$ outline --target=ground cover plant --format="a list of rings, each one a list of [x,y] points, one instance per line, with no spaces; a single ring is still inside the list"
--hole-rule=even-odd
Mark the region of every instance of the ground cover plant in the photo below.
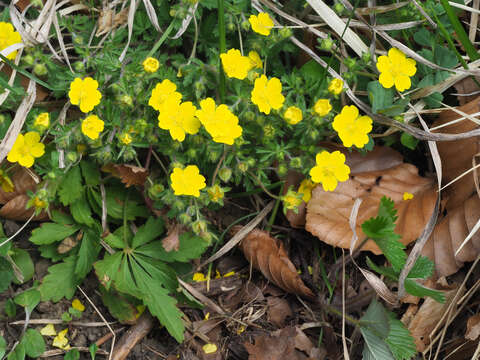
[[[446,359],[462,347],[468,359],[478,354],[478,304],[471,300],[477,289],[476,266],[480,252],[480,236],[476,236],[480,215],[476,158],[478,151],[478,54],[476,41],[479,4],[428,0],[423,2],[320,1],[280,3],[238,0],[164,1],[23,0],[0,6],[0,162],[0,217],[0,283],[1,301],[0,356],[11,360],[47,356],[69,359],[105,357],[120,359],[146,356],[131,349],[139,342],[152,357],[216,359],[408,359],[430,355]],[[83,328],[104,328],[103,336]],[[118,340],[127,325],[132,329]]]

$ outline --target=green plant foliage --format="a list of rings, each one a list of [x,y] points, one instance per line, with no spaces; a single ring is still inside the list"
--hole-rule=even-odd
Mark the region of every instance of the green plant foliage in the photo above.
[[[45,352],[46,347],[45,342],[41,334],[37,330],[31,329],[27,329],[21,340],[21,345],[22,343],[26,355],[32,358],[37,358]]]

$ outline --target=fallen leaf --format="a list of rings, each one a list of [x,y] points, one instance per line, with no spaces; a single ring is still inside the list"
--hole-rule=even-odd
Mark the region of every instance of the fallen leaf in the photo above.
[[[210,343],[203,345],[202,349],[205,354],[211,354],[216,353],[218,349],[216,345],[217,344]]]
[[[33,208],[26,209],[27,204],[30,199],[26,194],[17,195],[17,196],[10,200],[0,208],[0,217],[12,220],[22,221],[26,221],[31,217],[34,212]],[[47,220],[48,216],[43,210],[40,214],[34,216],[32,220],[39,221]]]
[[[295,349],[295,341],[296,331],[294,327],[288,327],[283,329],[275,336],[262,335],[255,338],[255,344],[246,343],[244,344],[249,354],[248,360],[301,360]]]
[[[292,317],[293,313],[291,308],[289,304],[285,299],[277,297],[269,296],[267,299],[267,319],[272,323],[278,327],[282,327],[285,325],[285,321],[288,317]]]
[[[418,175],[418,170],[414,165],[402,163],[392,167],[376,171],[360,172],[350,176],[349,180],[338,184],[334,192],[325,192],[319,185],[312,192],[312,197],[307,206],[306,229],[321,240],[331,245],[349,249],[353,233],[349,225],[350,214],[355,201],[358,197],[363,200],[359,209],[356,221],[356,231],[360,242],[367,238],[360,227],[362,223],[372,217],[377,216],[380,201],[383,196],[387,196],[394,201],[398,216],[395,232],[402,236],[400,241],[406,245],[418,238],[432,215],[437,197],[437,193],[432,179],[422,177]],[[363,245],[362,250],[369,250],[376,254],[381,254],[380,248],[370,239]],[[403,200],[403,194],[407,191],[414,194],[414,198],[407,201]]]
[[[77,246],[83,235],[81,231],[77,234],[76,238],[71,236],[67,237],[58,245],[57,250],[59,254],[64,254],[68,252],[76,246]]]
[[[180,224],[176,223],[168,230],[167,236],[163,239],[162,240],[162,245],[166,252],[170,252],[171,250],[178,251],[180,246],[179,237],[182,231],[182,227]],[[197,281],[199,280],[195,280],[195,273],[194,278],[194,280]]]
[[[288,292],[310,298],[314,296],[311,290],[305,286],[298,273],[285,251],[281,242],[277,245],[276,240],[270,236],[267,232],[255,229],[244,238],[240,244],[240,248],[243,252],[245,256],[256,269],[260,270],[265,277],[279,287]]]
[[[470,317],[469,318],[467,322],[467,328],[465,336],[466,339],[474,341],[475,340],[480,336],[480,314],[477,314]]]
[[[118,13],[116,13],[113,9],[105,8],[100,11],[100,15],[98,19],[98,28],[95,36],[99,37],[100,36],[107,33],[124,24],[126,24],[128,17],[128,8],[125,8]]]
[[[460,105],[463,105],[475,99],[478,95],[477,93],[479,89],[478,82],[480,78],[476,77],[474,82],[473,77],[469,76],[457,82],[453,85],[459,95],[456,95]],[[473,93],[474,95],[467,95]],[[466,95],[468,96],[460,96],[462,95]]]
[[[113,175],[118,178],[124,183],[127,188],[131,186],[136,185],[143,186],[146,180],[148,175],[148,171],[144,168],[132,165],[126,164],[108,164],[102,167],[102,171],[109,172]]]
[[[27,170],[23,167],[15,167],[13,171],[8,173],[13,184],[14,184],[14,188],[13,192],[5,192],[0,186],[0,204],[4,204],[16,197],[16,196],[24,194],[28,191],[34,192],[36,189],[36,183],[33,178]]]

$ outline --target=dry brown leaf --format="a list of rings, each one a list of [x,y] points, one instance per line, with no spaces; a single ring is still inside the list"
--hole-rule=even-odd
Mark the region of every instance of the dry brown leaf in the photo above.
[[[163,239],[162,240],[162,245],[165,250],[165,251],[169,252],[173,250],[178,252],[180,246],[179,237],[182,231],[182,226],[179,224],[174,224],[168,231],[167,236]]]
[[[113,175],[118,178],[124,183],[127,188],[131,186],[136,185],[143,186],[146,180],[148,175],[148,171],[144,168],[132,165],[126,164],[108,164],[102,167],[102,171],[109,172]]]
[[[460,96],[456,96],[461,106],[475,99],[478,95],[479,88],[478,83],[473,80],[472,77],[467,77],[454,84],[454,87]],[[480,78],[476,78],[477,82]],[[468,96],[462,96],[460,95],[466,95]],[[467,94],[472,94],[474,95],[469,95]]]
[[[12,220],[23,221],[29,220],[34,212],[33,208],[26,209],[27,204],[30,199],[26,194],[22,194],[15,197],[2,206],[0,210],[0,217]],[[34,216],[32,220],[38,221],[42,221],[48,219],[48,215],[43,211],[38,215]]]
[[[300,358],[295,349],[295,343],[296,329],[293,327],[286,327],[288,328],[282,329],[278,336],[271,336],[263,335],[255,338],[255,345],[248,343],[244,344],[249,354],[248,360],[283,360],[287,359],[292,360],[299,360]]]
[[[267,319],[272,323],[278,327],[283,327],[287,318],[293,316],[292,310],[289,304],[285,299],[277,297],[269,296],[267,299]]]
[[[445,185],[472,167],[472,160],[475,155],[480,152],[479,140],[478,137],[474,137],[466,139],[453,141],[437,142],[438,151],[442,161],[442,170],[443,176],[442,183]],[[473,172],[463,177],[447,187],[443,191],[442,197],[447,197],[446,209],[451,209],[455,208],[461,204],[475,192],[476,193]],[[456,134],[466,132],[478,128],[478,125],[469,119],[465,119],[461,121],[441,128],[432,132],[437,132]],[[433,123],[432,128],[445,124],[462,117],[461,115],[452,110],[446,110],[441,113],[436,121]],[[472,114],[480,112],[480,96],[474,100],[456,109],[467,114]]]
[[[100,13],[98,20],[98,28],[95,36],[99,37],[100,36],[109,32],[122,25],[126,24],[128,17],[128,8],[125,8],[117,14],[113,9],[105,8]]]
[[[321,186],[317,186],[312,192],[312,197],[307,206],[306,229],[323,241],[331,245],[350,249],[352,234],[349,224],[350,214],[355,201],[358,197],[363,200],[358,213],[356,231],[360,242],[367,238],[361,229],[361,223],[377,215],[380,201],[383,196],[387,196],[395,202],[398,218],[396,222],[396,232],[402,236],[401,241],[405,245],[417,239],[422,232],[433,212],[437,196],[433,180],[419,176],[417,168],[410,164],[403,163],[387,169],[376,171],[361,172],[351,176],[346,182],[339,183],[335,191],[331,192],[324,192]],[[382,253],[374,241],[368,240],[361,250],[369,250],[377,254]],[[404,191],[414,194],[413,200],[403,200]]]
[[[467,322],[467,328],[465,336],[466,339],[474,341],[475,340],[480,336],[480,314],[477,314],[470,317],[469,318]]]
[[[76,246],[79,243],[83,236],[83,232],[79,231],[75,237],[70,236],[66,238],[61,242],[57,248],[58,253],[62,254],[66,253]]]
[[[431,341],[430,336],[433,330],[439,325],[439,321],[441,320],[454,297],[457,291],[457,288],[443,292],[446,299],[445,303],[440,303],[429,297],[426,298],[424,302],[413,317],[407,326],[415,341],[418,352],[423,352]]]
[[[33,178],[29,173],[24,167],[16,167],[9,175],[11,180],[14,185],[14,189],[13,192],[5,192],[0,186],[0,204],[4,204],[11,200],[19,195],[24,194],[28,191],[35,191],[36,187],[36,184]]]
[[[311,290],[305,286],[298,273],[285,251],[281,242],[278,246],[276,240],[270,236],[267,232],[255,229],[244,238],[240,244],[240,248],[253,267],[261,271],[265,277],[279,287],[288,292],[310,298],[314,296]]]

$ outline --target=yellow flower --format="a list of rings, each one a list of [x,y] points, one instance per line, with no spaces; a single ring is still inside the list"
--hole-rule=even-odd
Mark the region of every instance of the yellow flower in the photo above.
[[[53,324],[48,324],[40,330],[40,334],[44,336],[56,336],[56,334],[57,334]]]
[[[221,202],[221,201],[224,197],[224,193],[225,191],[217,184],[213,185],[215,186],[210,187],[207,189],[207,193],[209,197],[210,200],[214,202]]]
[[[216,107],[214,100],[212,98],[208,98],[201,101],[200,104],[201,109],[196,111],[196,115],[199,120],[206,130],[212,137],[215,142],[220,143],[224,143],[229,145],[233,144],[234,140],[242,135],[242,127],[238,125],[238,118],[229,109],[226,105],[222,104]]]
[[[337,132],[345,147],[350,147],[354,145],[359,148],[363,148],[369,141],[368,134],[372,129],[372,119],[367,116],[359,116],[359,111],[357,107],[353,105],[348,106],[344,106],[340,114],[336,115],[332,125],[333,129]]]
[[[102,97],[102,95],[98,89],[98,82],[89,76],[84,79],[76,78],[70,85],[70,90],[68,94],[70,101],[73,105],[78,105],[81,111],[85,113],[90,112],[95,106],[99,104]]]
[[[236,332],[237,334],[238,335],[242,334],[245,330],[246,329],[244,325],[241,325],[237,330]]]
[[[83,305],[79,299],[74,299],[72,302],[72,308],[73,308],[81,312],[83,312],[85,310],[85,306]]]
[[[65,329],[58,333],[58,335],[53,339],[52,346],[65,350],[69,350],[70,349],[70,345],[68,344],[68,340],[66,337],[67,331],[68,333],[68,328]]]
[[[34,206],[35,210],[39,212],[43,209],[47,208],[48,205],[46,201],[42,200],[37,196],[35,196],[31,204]]]
[[[158,83],[152,91],[151,97],[149,99],[149,105],[156,110],[161,111],[162,107],[167,100],[173,100],[180,101],[182,97],[182,94],[176,91],[177,86],[169,80],[165,79],[160,83]]]
[[[302,121],[303,117],[302,111],[299,107],[291,106],[285,111],[284,116],[285,119],[289,124],[294,125]]]
[[[310,171],[310,175],[314,183],[321,183],[324,190],[327,191],[333,191],[337,186],[338,182],[342,182],[348,180],[350,172],[350,168],[345,163],[345,155],[338,151],[335,151],[331,153],[324,151],[316,155],[316,165]]]
[[[158,118],[158,125],[161,129],[168,130],[173,140],[184,141],[186,133],[191,134],[196,134],[200,127],[200,121],[195,117],[196,107],[190,102],[179,103],[181,102],[175,98],[169,98],[165,103],[164,109],[160,111]]]
[[[301,183],[298,189],[298,193],[302,194],[303,195],[302,200],[306,202],[307,203],[311,198],[311,194],[313,189],[316,185],[309,179],[304,179]]]
[[[235,275],[235,271],[231,271],[223,275],[223,278],[228,277]]]
[[[283,202],[285,211],[286,210],[294,210],[299,211],[297,210],[298,206],[302,203],[302,198],[299,193],[296,192],[290,189],[289,189],[287,193],[283,196],[282,195],[281,199]]]
[[[344,83],[343,82],[341,79],[336,78],[330,81],[332,82],[329,83],[328,90],[329,92],[335,95],[339,95],[342,92]]]
[[[103,131],[104,129],[104,123],[98,116],[94,115],[90,115],[82,121],[81,128],[82,133],[88,137],[93,140],[97,139],[99,137],[99,133]]]
[[[153,73],[157,71],[159,67],[159,61],[155,58],[151,57],[147,57],[143,62],[142,64],[145,71],[151,73]]]
[[[254,88],[251,93],[251,101],[258,106],[259,110],[260,111],[268,115],[272,108],[276,110],[280,109],[283,105],[285,99],[281,92],[282,90],[282,84],[278,78],[274,77],[269,80],[265,75],[260,76],[262,77],[256,79],[254,83]]]
[[[128,145],[132,142],[132,138],[130,134],[126,133],[122,133],[119,138],[120,138],[120,140],[124,145]]]
[[[170,177],[171,181],[171,185],[174,191],[174,195],[188,195],[198,197],[200,196],[200,190],[206,187],[205,177],[200,174],[197,165],[189,165],[183,169],[175,167]]]
[[[415,59],[407,58],[403,52],[396,48],[391,48],[388,52],[388,56],[383,55],[378,58],[376,66],[380,72],[379,81],[384,88],[390,88],[395,85],[396,89],[401,92],[410,88],[411,86],[411,82],[410,77],[414,76],[416,72],[416,63]]]
[[[261,59],[259,55],[256,51],[250,51],[248,55],[248,57],[250,60],[254,68],[258,68],[261,69],[263,68],[263,64]]]
[[[49,127],[50,121],[50,117],[48,112],[43,112],[36,117],[34,121],[34,127],[38,128],[40,130],[44,130]]]
[[[212,354],[217,352],[217,347],[216,345],[212,343],[207,343],[209,344],[205,344],[202,348],[205,354]]]
[[[248,57],[242,56],[239,50],[235,49],[231,49],[226,53],[219,54],[222,62],[223,68],[227,76],[231,78],[236,78],[242,80],[246,78],[248,74],[248,71],[250,71],[254,65]]]
[[[207,280],[207,279],[203,273],[197,273],[199,272],[195,273],[194,273],[193,277],[193,281],[198,282],[203,282]]]
[[[22,41],[20,34],[16,32],[12,24],[5,22],[0,22],[0,51],[1,51],[12,45],[19,43]],[[17,51],[13,51],[6,57],[10,60],[14,60],[17,54]]]
[[[7,160],[12,163],[17,162],[22,166],[29,168],[34,164],[34,158],[38,158],[42,156],[45,152],[44,148],[45,148],[44,144],[40,143],[40,135],[36,132],[27,132],[25,135],[19,134],[14,144],[7,157]]]
[[[314,111],[320,116],[326,116],[332,109],[329,99],[318,99],[314,106]]]
[[[271,30],[274,25],[273,21],[270,17],[268,13],[262,12],[257,15],[252,15],[249,17],[249,21],[254,31],[262,35],[267,36],[269,35]]]
[[[0,169],[0,185],[3,191],[6,192],[13,192],[14,188],[15,188],[13,183],[11,179],[7,174],[5,171]]]
[[[403,196],[403,200],[405,201],[410,200],[414,198],[414,195],[413,194],[408,192],[404,192]]]

